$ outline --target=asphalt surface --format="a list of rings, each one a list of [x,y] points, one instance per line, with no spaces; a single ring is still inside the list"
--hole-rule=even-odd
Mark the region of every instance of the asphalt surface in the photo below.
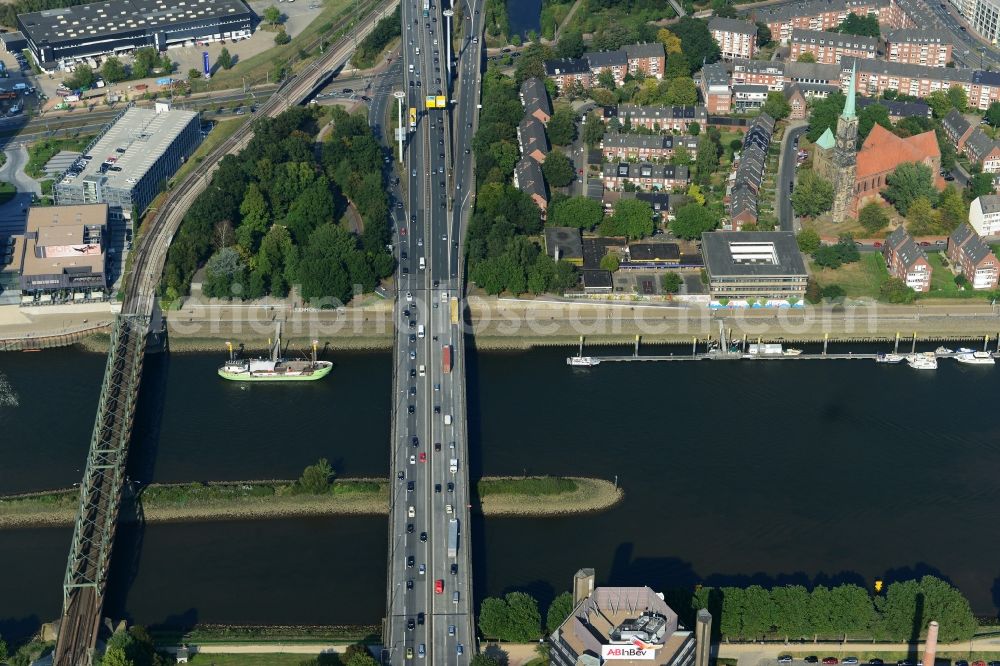
[[[791,199],[789,185],[795,177],[796,154],[798,149],[797,139],[808,131],[808,125],[790,128],[785,136],[779,176],[777,183],[776,199],[778,203],[779,225],[782,231],[794,231],[794,216],[791,205]]]
[[[397,224],[395,248],[399,262],[393,418],[392,467],[394,486],[390,503],[388,607],[384,662],[393,663],[467,664],[476,650],[473,630],[472,581],[468,542],[469,513],[468,452],[465,422],[464,348],[460,326],[451,323],[450,297],[462,298],[460,256],[463,226],[472,204],[471,138],[474,131],[482,55],[480,45],[462,40],[452,71],[459,94],[449,80],[441,0],[431,1],[427,17],[423,16],[423,0],[403,0],[402,70],[408,107],[418,108],[417,126],[408,132],[402,165],[395,154],[392,163],[407,186],[405,200],[397,189],[393,213]],[[383,94],[372,98],[372,115],[381,126],[392,96]],[[458,557],[448,556],[448,527],[451,519],[459,521]],[[448,109],[427,109],[424,97],[441,94],[451,101]],[[462,9],[481,34],[478,0]],[[443,347],[452,349],[454,372],[444,372]],[[443,588],[439,594],[435,589],[437,580]],[[451,460],[458,460],[454,473]]]
[[[11,182],[18,192],[8,201],[0,206],[0,238],[24,232],[27,210],[32,202],[32,193],[40,194],[40,187],[37,182],[27,176],[23,170],[29,159],[27,151],[23,146],[6,148],[6,162],[0,169],[0,181]]]

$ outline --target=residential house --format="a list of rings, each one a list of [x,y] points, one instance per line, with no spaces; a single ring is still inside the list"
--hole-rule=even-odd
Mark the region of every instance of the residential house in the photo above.
[[[768,86],[769,90],[779,91],[784,89],[786,78],[786,65],[784,61],[767,60],[767,61],[735,59],[732,63],[732,84],[760,84]],[[836,77],[839,84],[839,70]]]
[[[642,127],[654,131],[678,131],[687,132],[691,123],[698,123],[701,133],[707,130],[707,111],[705,106],[640,106],[628,104],[623,104],[616,107],[606,107],[601,110],[605,119],[615,117],[624,129]]]
[[[952,60],[953,38],[950,34],[942,30],[926,29],[901,29],[886,31],[883,36],[886,43],[886,57],[889,61],[938,67],[944,67]]]
[[[792,83],[822,85],[834,85],[841,89],[842,85],[842,66],[817,63],[793,62],[786,63],[786,71],[785,82]]]
[[[548,93],[542,80],[536,77],[532,77],[525,80],[522,84],[520,91],[520,97],[522,105],[526,114],[532,116],[544,124],[547,123],[552,114],[552,108],[548,97]]]
[[[602,165],[602,179],[606,189],[616,190],[623,189],[627,182],[643,190],[670,190],[681,187],[687,188],[689,175],[687,165],[665,165],[645,163],[629,163],[625,162],[617,163],[612,162]]]
[[[525,116],[520,123],[517,130],[517,134],[522,156],[530,157],[540,164],[544,161],[549,149],[545,128],[540,121],[531,116]]]
[[[982,167],[982,171],[989,173],[995,173],[1000,172],[1000,142],[990,138],[981,128],[976,128],[969,136],[965,144],[965,153],[971,162],[978,164]]]
[[[663,135],[629,134],[624,133],[609,133],[604,135],[601,146],[604,160],[639,160],[644,161],[658,159],[670,159],[678,147],[684,147],[693,158],[697,150],[698,138],[691,136]]]
[[[798,120],[806,118],[807,114],[807,98],[800,84],[792,83],[785,88],[784,93],[785,97],[789,104],[791,110],[789,116],[789,120]]]
[[[838,27],[851,12],[860,16],[874,15],[878,18],[880,26],[891,28],[916,27],[914,20],[900,7],[900,3],[893,0],[802,0],[793,3],[759,6],[749,10],[749,15],[754,21],[766,24],[775,40],[785,44],[789,44],[794,28],[823,31]]]
[[[1000,195],[981,195],[970,204],[969,219],[970,224],[981,237],[995,237],[1000,236]]]
[[[732,91],[730,85],[730,75],[724,62],[705,64],[702,68],[699,80],[699,85],[701,93],[709,114],[728,114],[731,108]]]
[[[752,59],[756,51],[756,38],[758,29],[755,23],[749,21],[715,17],[708,22],[708,29],[719,47],[722,58],[728,60],[735,58]]]
[[[969,107],[985,111],[991,102],[1000,101],[1000,72],[983,71],[963,68],[934,67],[890,61],[844,57],[841,61],[841,88],[845,91],[850,83],[852,67],[857,66],[856,93],[876,97],[889,90],[924,99],[937,90],[946,91],[954,85],[961,86],[967,94]]]
[[[758,195],[763,182],[769,148],[775,121],[767,113],[761,113],[750,126],[744,136],[742,149],[735,169],[728,181],[727,193],[725,199],[729,215],[728,220],[723,222],[723,229],[739,231],[746,225],[758,222]]]
[[[899,226],[888,236],[883,246],[882,252],[890,276],[900,279],[910,288],[918,292],[927,292],[930,288],[933,269],[925,253],[903,226]]]
[[[657,42],[626,45],[623,48],[626,54],[628,66],[628,72],[633,75],[641,73],[648,77],[652,77],[662,80],[665,69],[666,54],[662,43]]]
[[[930,106],[924,102],[916,101],[902,101],[878,99],[862,97],[856,101],[858,111],[875,104],[881,105],[886,108],[889,114],[890,119],[895,122],[907,117],[924,117],[929,118],[933,115]]]
[[[639,192],[635,193],[635,198],[650,204],[655,215],[662,221],[672,220],[677,207],[688,201],[686,197],[667,193],[665,192],[653,191],[655,192]]]
[[[539,163],[530,157],[524,156],[516,163],[513,178],[514,186],[530,196],[541,212],[542,220],[546,217],[548,200],[542,172]]]
[[[1000,275],[1000,262],[990,248],[968,223],[963,223],[949,236],[946,255],[952,265],[959,268],[962,274],[968,281],[974,290],[991,290],[996,289]]]
[[[736,84],[732,86],[733,92],[733,110],[738,113],[744,113],[762,108],[767,98],[769,91],[766,85],[759,84]]]
[[[628,59],[624,50],[619,49],[614,51],[590,52],[584,53],[583,58],[589,65],[589,69],[595,83],[599,80],[600,75],[605,72],[610,72],[616,85],[620,85],[624,82],[624,78],[628,71]]]
[[[824,64],[834,64],[839,63],[842,57],[847,56],[862,58],[876,58],[878,49],[878,38],[801,29],[793,29],[791,36],[791,45],[790,60],[797,60],[803,53],[813,53],[817,63]]]
[[[546,76],[554,81],[559,91],[561,92],[578,84],[584,88],[589,88],[593,85],[594,79],[587,60],[583,59],[564,58],[553,60],[545,60],[544,65]]]
[[[955,147],[958,152],[962,153],[965,149],[965,144],[975,128],[972,125],[964,115],[956,109],[951,109],[941,122],[942,129],[949,140]]]
[[[575,227],[557,227],[547,226],[544,230],[545,251],[552,259],[566,261],[577,266],[582,266],[584,262],[583,243],[580,229]]]

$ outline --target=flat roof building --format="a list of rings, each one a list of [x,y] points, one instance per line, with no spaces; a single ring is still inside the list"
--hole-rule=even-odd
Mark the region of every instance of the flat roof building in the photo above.
[[[12,264],[19,267],[21,294],[33,294],[64,291],[78,292],[82,295],[97,291],[103,296],[107,285],[105,265],[106,255],[104,240],[108,217],[108,207],[105,203],[73,206],[31,207],[28,212],[26,230],[20,241],[15,239]]]
[[[202,140],[198,112],[170,109],[168,104],[158,103],[155,109],[128,108],[89,146],[75,163],[54,183],[53,192],[57,205],[108,203],[111,222],[118,220],[130,221],[142,214],[151,201]]]
[[[252,34],[256,16],[242,0],[106,0],[74,6],[17,15],[17,26],[27,40],[27,46],[41,67],[48,70],[54,69],[60,62],[127,51],[149,46],[161,51],[174,44],[182,44],[188,41],[239,38]]]
[[[575,227],[545,227],[544,231],[545,249],[547,254],[555,260],[562,260],[582,267],[584,258],[582,238],[580,229]]]
[[[743,232],[715,231],[702,233],[702,252],[709,281],[710,294],[713,300],[726,299],[732,301],[759,299],[766,301],[789,302],[793,299],[800,303],[804,297],[808,275],[793,232],[778,231],[768,232]]]

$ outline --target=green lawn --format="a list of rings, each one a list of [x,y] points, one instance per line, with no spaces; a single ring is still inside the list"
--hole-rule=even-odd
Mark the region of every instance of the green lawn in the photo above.
[[[26,174],[36,179],[44,176],[43,168],[46,163],[61,150],[75,151],[79,152],[84,150],[93,139],[95,135],[83,135],[75,137],[55,139],[55,138],[36,141],[28,147],[29,160],[25,168]]]
[[[194,152],[171,179],[171,183],[179,182],[192,170],[213,150],[232,135],[244,123],[244,117],[230,120],[217,121],[213,129]]]
[[[970,288],[960,291],[954,280],[954,276],[949,268],[945,264],[946,259],[943,252],[927,252],[928,259],[932,267],[931,290],[925,294],[921,295],[922,298],[973,298],[980,295]]]
[[[316,657],[304,654],[286,654],[282,653],[268,654],[223,654],[208,653],[192,656],[188,663],[209,666],[298,666],[311,663],[336,665],[342,662],[334,655],[323,655],[323,661],[318,661]]]
[[[13,198],[16,193],[16,187],[11,183],[4,181],[0,181],[0,204],[4,204]]]
[[[821,287],[836,285],[840,286],[845,292],[847,297],[854,298],[866,297],[877,298],[882,281],[888,276],[881,254],[877,252],[862,253],[860,261],[850,264],[846,264],[837,269],[821,268],[815,265],[814,261],[809,260],[809,273]]]

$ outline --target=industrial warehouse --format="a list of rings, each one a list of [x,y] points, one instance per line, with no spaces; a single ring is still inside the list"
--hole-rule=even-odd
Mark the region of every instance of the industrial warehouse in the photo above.
[[[114,54],[151,46],[162,52],[172,45],[248,37],[252,34],[257,17],[242,0],[109,0],[70,7],[46,10],[18,15],[17,23],[35,60],[43,70],[51,71],[86,58]]]

